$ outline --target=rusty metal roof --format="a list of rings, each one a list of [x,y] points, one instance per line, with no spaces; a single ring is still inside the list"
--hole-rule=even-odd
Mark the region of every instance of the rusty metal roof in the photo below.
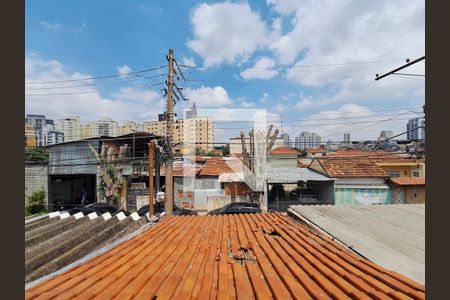
[[[271,214],[196,216],[170,217],[133,238],[88,261],[38,284],[26,290],[26,299],[74,298],[79,299],[157,299],[217,299],[255,299],[293,299],[352,299],[393,299],[425,299],[425,287],[399,274],[385,269],[357,255],[323,235],[316,234],[286,216]]]

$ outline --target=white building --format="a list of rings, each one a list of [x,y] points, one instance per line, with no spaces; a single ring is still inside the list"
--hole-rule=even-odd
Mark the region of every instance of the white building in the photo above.
[[[290,138],[289,134],[286,133],[282,133],[280,137],[282,138],[284,142],[284,146],[289,147],[291,147],[290,142]]]
[[[301,132],[299,136],[300,137],[296,137],[295,142],[295,148],[300,149],[298,150],[303,150],[306,148],[316,148],[320,147],[321,143],[321,137],[315,133],[305,132]]]
[[[119,127],[117,122],[108,117],[103,117],[99,120],[95,121],[91,123],[93,128],[93,133],[95,137],[103,136],[107,136],[112,137],[118,136]]]
[[[240,154],[242,153],[242,149],[241,138],[239,137],[229,138],[230,144],[230,154]],[[273,147],[271,148],[274,149],[278,147],[284,146],[284,142],[283,138],[279,137],[275,140]],[[248,135],[246,135],[245,138],[245,142],[247,147],[247,151],[250,151],[249,145],[250,143],[250,139]]]
[[[80,138],[80,117],[78,116],[73,116],[63,119],[57,120],[55,124],[55,129],[63,133],[65,142],[73,141],[75,140],[79,140]]]

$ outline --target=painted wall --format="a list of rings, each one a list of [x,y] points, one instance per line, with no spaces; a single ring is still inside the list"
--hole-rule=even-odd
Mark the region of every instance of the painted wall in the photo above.
[[[363,205],[379,203],[377,204],[393,204],[392,197],[392,193],[391,189],[387,188],[379,188],[357,187],[343,187],[335,186],[335,205]]]
[[[48,204],[48,163],[40,164],[36,163],[34,164],[25,164],[25,202],[27,199],[27,197],[31,196],[34,191],[43,190],[45,191],[45,200]]]

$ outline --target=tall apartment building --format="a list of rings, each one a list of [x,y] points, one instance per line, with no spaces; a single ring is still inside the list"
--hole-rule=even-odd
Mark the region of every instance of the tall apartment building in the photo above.
[[[422,120],[421,123],[421,127],[423,128],[420,128],[421,139],[424,141],[425,141],[425,120]]]
[[[196,103],[194,102],[191,108],[186,110],[186,119],[195,118],[197,117],[197,112]]]
[[[55,128],[54,121],[49,119],[46,119],[45,115],[31,115],[29,113],[25,119],[27,124],[35,129],[36,141],[38,147],[41,147],[54,144],[54,140],[61,144],[64,141],[62,132],[58,132]],[[50,136],[48,135],[52,132]]]
[[[120,131],[118,123],[107,117],[104,117],[100,119],[86,124],[80,125],[80,138],[83,139],[94,137],[106,136],[113,137],[118,136]]]
[[[287,147],[288,147],[292,146],[290,144],[290,138],[289,134],[285,133],[281,134],[280,136],[283,140],[283,145]]]
[[[25,123],[25,148],[37,147],[36,138],[35,129],[30,125],[27,123]]]
[[[350,133],[344,133],[344,143],[346,144],[350,144],[350,138],[351,140]]]
[[[55,129],[63,133],[65,142],[73,141],[75,140],[79,140],[80,138],[80,117],[78,116],[73,116],[58,120],[55,123]]]
[[[414,119],[410,119],[407,124],[407,139],[410,140],[416,140],[421,138],[419,134],[420,131],[418,127],[419,127],[419,118],[412,118]]]
[[[295,138],[295,147],[300,150],[304,150],[306,148],[316,148],[320,147],[321,143],[321,137],[315,133],[305,132],[301,132],[299,136]]]
[[[131,121],[129,122],[127,122],[119,127],[118,131],[119,135],[123,135],[128,134],[134,132],[139,132],[143,131],[143,124],[137,122]]]
[[[384,130],[382,131],[381,131],[379,136],[377,140],[380,141],[381,141],[391,138],[394,134],[392,130]]]
[[[175,120],[173,128],[173,143],[183,142],[187,144],[196,142],[196,147],[206,151],[213,149],[214,137],[214,120],[208,117],[195,117],[187,119]],[[151,121],[143,123],[143,131],[163,136],[166,135],[166,121]]]

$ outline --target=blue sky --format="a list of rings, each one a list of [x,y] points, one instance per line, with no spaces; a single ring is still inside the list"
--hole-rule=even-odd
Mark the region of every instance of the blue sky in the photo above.
[[[166,64],[165,56],[169,48],[173,48],[178,62],[196,68],[182,68],[189,81],[181,83],[191,102],[176,104],[178,113],[194,101],[202,108],[216,108],[230,111],[249,108],[266,108],[276,126],[281,128],[292,136],[302,131],[315,131],[327,139],[342,140],[342,132],[350,131],[353,139],[376,138],[382,129],[391,129],[398,133],[405,130],[407,118],[417,116],[410,111],[420,111],[424,101],[424,78],[391,76],[379,81],[372,80],[376,73],[383,73],[403,64],[406,58],[416,58],[424,55],[424,1],[360,1],[356,0],[326,1],[268,0],[260,1],[26,1],[26,113],[40,113],[55,119],[71,115],[80,115],[82,124],[106,115],[120,122],[128,120],[153,120],[164,108],[164,100],[160,91],[166,69],[142,73],[147,76],[162,75],[148,80],[127,75],[116,78],[97,80],[83,80],[87,77],[131,72]],[[222,139],[236,134],[229,126],[217,123],[216,135]],[[424,74],[424,62],[407,70],[411,73]],[[75,79],[80,81],[50,83],[43,82]]]

